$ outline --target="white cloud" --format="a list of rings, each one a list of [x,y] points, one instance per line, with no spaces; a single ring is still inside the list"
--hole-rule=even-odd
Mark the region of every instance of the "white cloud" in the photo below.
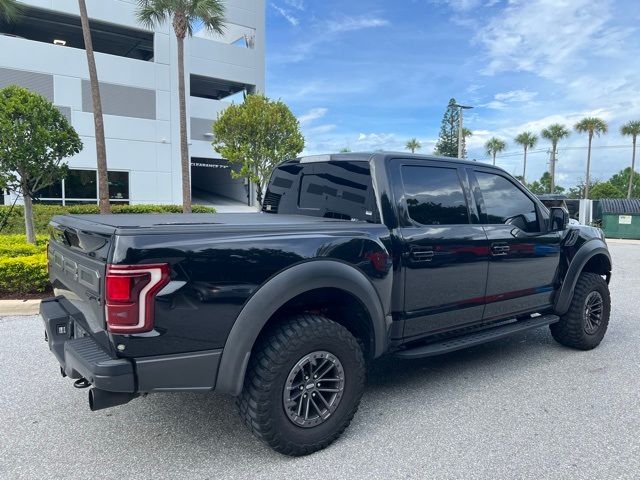
[[[499,101],[514,102],[528,102],[534,99],[539,93],[521,89],[519,90],[514,90],[506,92],[498,93],[494,96],[495,100]]]
[[[292,25],[295,26],[299,25],[299,19],[290,12],[290,11],[283,8],[273,3],[271,3],[272,8],[273,8],[284,18]]]
[[[338,33],[385,26],[389,24],[388,20],[381,18],[363,15],[364,16],[352,17],[344,17],[339,19],[328,21],[326,26],[328,31],[331,33]]]
[[[615,34],[618,39],[625,33],[619,30],[613,30],[607,25],[612,15],[607,1],[595,2],[591,0],[511,0],[505,9],[490,20],[486,26],[478,31],[476,39],[486,51],[489,63],[484,72],[490,75],[509,70],[527,71],[551,78],[558,78],[570,67],[581,61],[584,51],[592,51],[592,47],[601,37]]]
[[[318,108],[314,108],[310,110],[302,115],[298,117],[298,120],[302,126],[310,123],[325,116],[328,110],[327,108],[319,107]]]
[[[300,10],[304,10],[305,9],[304,0],[284,0],[284,3],[288,5],[293,8]]]
[[[493,100],[479,106],[496,110],[504,110],[511,104],[515,104],[530,103],[539,93],[521,89],[519,90],[514,90],[495,94]]]

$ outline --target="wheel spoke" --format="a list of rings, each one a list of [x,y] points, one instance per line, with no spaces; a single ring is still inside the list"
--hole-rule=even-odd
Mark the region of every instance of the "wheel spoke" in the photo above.
[[[309,398],[310,401],[313,405],[315,409],[320,417],[323,417],[322,411],[321,410],[311,396]]]
[[[315,368],[312,372],[313,374],[314,372],[317,376],[317,372],[321,370],[326,364],[329,360],[325,358],[324,358],[321,364]]]
[[[310,403],[311,400],[309,396],[307,396],[307,400],[306,403],[304,421],[308,420],[309,415]]]
[[[318,388],[317,390],[321,392],[336,393],[338,393],[342,391],[342,389],[328,388]]]
[[[326,367],[321,374],[317,374],[318,376],[317,378],[318,380],[323,379],[324,375],[328,374],[334,367],[333,363]]]
[[[318,394],[318,396],[322,401],[325,405],[327,409],[330,409],[330,406],[326,399],[325,399],[323,394],[319,391]]]

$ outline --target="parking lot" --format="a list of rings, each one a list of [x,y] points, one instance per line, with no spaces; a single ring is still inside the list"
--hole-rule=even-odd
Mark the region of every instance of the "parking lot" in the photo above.
[[[611,243],[613,263],[611,326],[600,348],[589,352],[572,351],[555,343],[546,328],[445,356],[409,362],[386,358],[373,363],[359,412],[344,436],[328,449],[308,457],[294,459],[281,456],[261,444],[241,425],[232,399],[223,396],[188,394],[154,394],[119,407],[94,413],[89,412],[86,390],[74,390],[71,380],[61,378],[55,358],[49,353],[38,316],[0,318],[0,412],[0,479],[91,478],[330,478],[600,478],[640,478],[640,244]]]

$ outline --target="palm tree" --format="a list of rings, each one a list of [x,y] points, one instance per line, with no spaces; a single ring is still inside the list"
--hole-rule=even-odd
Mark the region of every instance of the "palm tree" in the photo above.
[[[88,15],[85,0],[78,0],[84,41],[89,73],[92,97],[97,161],[98,187],[99,207],[101,215],[110,213],[108,173],[106,154],[106,147],[102,106],[96,65],[93,48]]]
[[[16,0],[0,0],[0,19],[4,20],[8,22],[13,22],[19,17],[21,13],[21,9]]]
[[[555,192],[555,167],[557,151],[557,146],[560,140],[569,136],[570,134],[569,130],[564,125],[558,124],[552,124],[541,132],[542,137],[552,142],[551,160],[550,163],[550,173],[551,177],[549,194]]]
[[[527,156],[527,152],[529,148],[534,148],[538,140],[538,136],[528,131],[524,131],[514,138],[515,142],[523,147],[524,153],[523,172],[522,179],[522,183],[526,186],[526,176]]]
[[[631,198],[633,189],[633,181],[635,165],[637,137],[640,135],[640,121],[630,121],[621,127],[621,134],[624,136],[632,136],[632,141],[633,147],[631,169],[629,179],[627,198]]]
[[[580,133],[588,133],[588,153],[586,170],[584,199],[589,198],[590,168],[592,140],[595,133],[598,137],[602,134],[606,134],[608,130],[608,124],[603,120],[596,117],[586,117],[574,126],[575,130]]]
[[[487,141],[485,145],[485,149],[487,154],[492,156],[493,160],[494,167],[496,163],[496,155],[501,152],[505,150],[507,145],[505,141],[495,137],[493,137]]]
[[[187,35],[192,36],[194,25],[198,24],[211,33],[222,34],[224,29],[224,6],[221,0],[138,0],[137,16],[140,23],[149,29],[170,19],[177,39],[178,55],[178,83],[180,122],[180,144],[182,171],[183,209],[184,213],[191,213],[191,206],[190,163],[187,140],[186,101],[184,63],[184,40]]]
[[[422,146],[420,141],[419,141],[415,138],[411,138],[410,140],[406,142],[405,148],[411,151],[411,153],[415,153],[415,151],[421,149]]]

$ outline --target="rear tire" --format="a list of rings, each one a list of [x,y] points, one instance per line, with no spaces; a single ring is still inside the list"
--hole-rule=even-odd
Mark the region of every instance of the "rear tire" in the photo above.
[[[240,414],[248,428],[261,440],[275,450],[285,455],[296,456],[306,455],[325,448],[338,438],[350,423],[357,410],[364,389],[365,365],[362,350],[356,339],[347,329],[323,316],[314,314],[296,315],[278,325],[265,336],[254,349],[248,367],[243,390],[236,401]]]
[[[595,348],[600,344],[606,332],[608,326],[610,313],[610,295],[607,283],[599,274],[584,272],[578,278],[571,303],[568,311],[557,323],[550,325],[552,335],[560,344],[577,349],[588,350]]]

